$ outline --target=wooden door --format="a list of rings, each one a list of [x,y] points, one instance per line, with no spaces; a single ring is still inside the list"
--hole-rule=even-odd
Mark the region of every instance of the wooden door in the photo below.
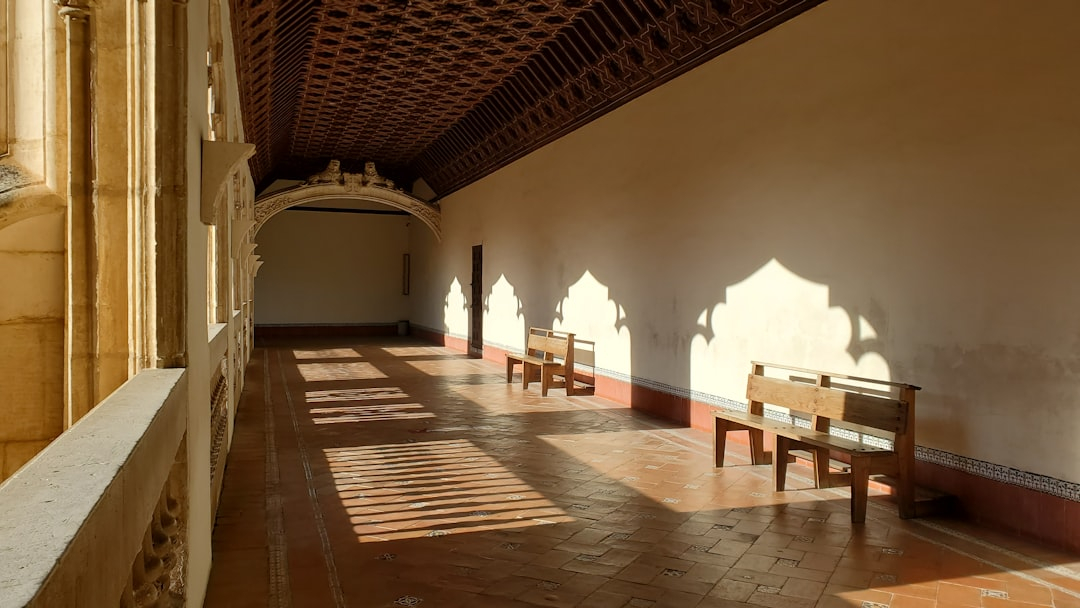
[[[472,260],[471,283],[469,344],[469,355],[473,357],[482,358],[483,354],[483,293],[482,270],[482,245],[474,245],[472,249]]]

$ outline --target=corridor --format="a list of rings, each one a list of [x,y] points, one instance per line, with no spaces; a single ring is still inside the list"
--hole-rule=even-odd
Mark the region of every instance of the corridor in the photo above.
[[[411,339],[350,339],[257,347],[248,368],[213,537],[213,561],[207,607],[523,607],[536,606],[721,608],[731,606],[814,607],[1050,606],[1080,608],[1080,559],[949,520],[898,520],[893,505],[872,499],[864,527],[850,524],[846,489],[773,491],[769,467],[746,467],[746,445],[729,442],[728,468],[713,470],[709,434],[665,423],[593,396],[567,398],[561,389],[542,399],[536,384],[523,393],[519,383],[508,385],[499,365]],[[794,468],[789,488],[808,488],[810,471]]]

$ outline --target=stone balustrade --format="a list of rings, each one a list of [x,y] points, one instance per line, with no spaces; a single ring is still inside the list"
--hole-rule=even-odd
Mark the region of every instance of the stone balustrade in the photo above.
[[[139,372],[0,486],[0,606],[165,606],[183,602],[186,573],[187,449],[186,444],[188,381],[185,369],[152,369]]]

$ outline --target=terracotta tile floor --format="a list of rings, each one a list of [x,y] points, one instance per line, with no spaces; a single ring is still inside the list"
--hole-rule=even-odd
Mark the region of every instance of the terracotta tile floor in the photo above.
[[[729,468],[712,469],[710,435],[649,418],[597,397],[565,397],[560,389],[541,399],[538,386],[506,385],[501,366],[407,339],[358,340],[257,349],[249,368],[214,535],[214,560],[206,606],[499,607],[812,607],[1051,606],[1080,608],[1080,559],[955,522],[897,519],[892,505],[872,501],[865,526],[850,525],[846,490],[794,490],[772,493],[769,468],[744,466],[746,446],[729,443]],[[792,477],[788,487],[810,487]]]

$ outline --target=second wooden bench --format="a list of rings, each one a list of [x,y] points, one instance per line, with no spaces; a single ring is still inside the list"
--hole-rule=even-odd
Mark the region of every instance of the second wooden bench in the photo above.
[[[528,335],[525,354],[507,354],[506,364],[507,368],[507,383],[511,383],[514,365],[522,364],[522,388],[527,389],[531,381],[540,380],[542,396],[547,396],[549,388],[565,386],[567,396],[574,396],[574,334],[558,332],[550,329],[530,328]],[[555,380],[555,375],[562,376],[562,381]]]

